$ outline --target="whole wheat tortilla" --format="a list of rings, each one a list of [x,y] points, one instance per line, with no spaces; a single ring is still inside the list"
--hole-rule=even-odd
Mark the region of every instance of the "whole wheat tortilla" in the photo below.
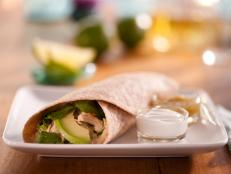
[[[40,121],[45,114],[49,112],[54,111],[69,103],[75,102],[81,100],[96,100],[104,111],[106,119],[106,127],[101,137],[96,141],[92,143],[107,143],[111,141],[121,135],[129,129],[135,122],[135,116],[139,109],[147,107],[150,101],[152,95],[155,93],[172,90],[176,90],[178,88],[178,84],[173,80],[161,74],[156,73],[142,72],[139,73],[129,73],[117,75],[102,81],[96,83],[84,88],[78,89],[66,95],[33,115],[27,122],[24,127],[23,132],[23,137],[25,142],[29,142],[31,143],[35,142],[35,137],[37,130],[37,126]]]

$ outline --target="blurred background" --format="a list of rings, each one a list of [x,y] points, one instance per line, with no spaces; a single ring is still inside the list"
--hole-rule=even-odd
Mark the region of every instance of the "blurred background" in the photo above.
[[[36,83],[46,85],[85,85],[119,72],[145,70],[162,72],[176,79],[183,85],[201,87],[211,92],[219,86],[219,90],[226,89],[226,83],[231,84],[230,72],[231,58],[231,0],[225,0],[125,0],[61,0],[57,1],[53,0],[0,0],[0,54],[2,79],[4,89],[13,84],[22,85],[26,83]]]

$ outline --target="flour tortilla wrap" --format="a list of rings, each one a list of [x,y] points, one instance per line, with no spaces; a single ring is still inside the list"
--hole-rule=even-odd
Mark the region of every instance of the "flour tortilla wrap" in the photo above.
[[[25,142],[29,142],[31,143],[35,142],[35,138],[37,130],[37,126],[40,121],[46,113],[57,110],[57,109],[61,108],[67,104],[82,100],[96,100],[104,112],[106,120],[106,126],[101,136],[98,137],[96,141],[91,143],[103,144],[108,143],[121,135],[127,131],[135,122],[135,116],[139,109],[143,108],[148,106],[151,98],[154,93],[172,90],[176,90],[178,88],[178,84],[173,80],[161,74],[156,73],[142,72],[139,73],[129,73],[117,75],[107,79],[103,80],[84,88],[78,89],[68,94],[36,113],[29,119],[25,125],[23,132],[23,137]]]

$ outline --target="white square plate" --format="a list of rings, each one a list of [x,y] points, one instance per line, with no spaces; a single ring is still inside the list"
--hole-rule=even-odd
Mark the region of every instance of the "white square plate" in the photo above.
[[[22,131],[25,123],[32,114],[56,99],[73,90],[73,88],[50,87],[38,86],[25,86],[18,90],[11,108],[3,135],[3,139],[6,144],[15,149],[22,151],[35,153],[46,156],[184,156],[199,153],[213,151],[224,146],[227,142],[227,135],[224,127],[220,120],[216,118],[219,114],[215,113],[216,116],[212,118],[215,124],[206,124],[198,123],[190,126],[185,138],[179,142],[157,143],[142,144],[137,142],[136,129],[135,127],[131,129],[124,135],[109,144],[88,144],[84,145],[80,144],[42,144],[24,143],[22,136]],[[210,107],[213,107],[212,103]]]

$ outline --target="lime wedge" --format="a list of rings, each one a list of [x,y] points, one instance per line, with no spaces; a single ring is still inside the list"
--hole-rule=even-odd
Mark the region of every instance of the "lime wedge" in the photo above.
[[[45,66],[52,62],[63,66],[70,70],[74,71],[78,70],[82,68],[88,63],[93,61],[96,55],[95,49],[91,48],[82,48],[74,46],[61,44],[55,42],[38,39],[34,40],[34,41],[32,46],[34,55],[38,60],[41,63]]]

